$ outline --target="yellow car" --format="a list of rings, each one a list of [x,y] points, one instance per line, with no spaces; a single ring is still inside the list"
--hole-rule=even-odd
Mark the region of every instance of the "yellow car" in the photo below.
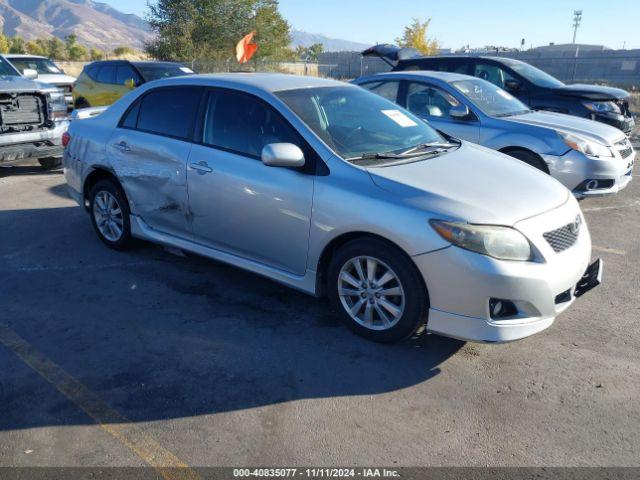
[[[73,100],[75,108],[83,108],[110,105],[131,90],[149,81],[170,77],[194,74],[193,70],[178,63],[168,62],[113,60],[111,61],[99,61],[86,65],[77,79],[73,89]]]

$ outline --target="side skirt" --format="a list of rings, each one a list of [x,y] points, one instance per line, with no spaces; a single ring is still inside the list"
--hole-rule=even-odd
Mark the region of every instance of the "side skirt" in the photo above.
[[[150,227],[139,217],[131,214],[130,219],[132,234],[135,237],[152,242],[184,250],[234,266],[268,278],[313,296],[317,296],[316,287],[316,271],[307,269],[305,275],[300,276],[251,260],[171,235],[156,231]]]

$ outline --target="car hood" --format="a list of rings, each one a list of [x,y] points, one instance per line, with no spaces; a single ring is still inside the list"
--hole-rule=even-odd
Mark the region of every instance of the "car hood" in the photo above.
[[[563,205],[571,194],[563,185],[548,175],[509,156],[472,144],[464,142],[458,150],[433,158],[408,164],[367,169],[373,182],[381,188],[399,196],[409,205],[431,212],[437,217],[481,224],[513,225],[521,220],[535,216]]]
[[[0,91],[9,91],[13,92],[28,91],[40,91],[54,88],[51,85],[37,81],[18,76],[0,76]]]
[[[531,125],[563,131],[580,135],[594,140],[602,144],[611,146],[625,137],[623,133],[618,129],[600,122],[565,114],[541,111],[538,111],[527,114],[501,118],[501,120],[505,120],[511,122]]]
[[[627,99],[630,95],[628,92],[622,89],[604,86],[583,84],[571,84],[553,89],[553,93],[558,95],[576,97],[594,101],[603,100],[612,100]]]
[[[41,74],[37,76],[37,81],[55,85],[69,85],[74,83],[76,79],[74,77],[64,74]]]

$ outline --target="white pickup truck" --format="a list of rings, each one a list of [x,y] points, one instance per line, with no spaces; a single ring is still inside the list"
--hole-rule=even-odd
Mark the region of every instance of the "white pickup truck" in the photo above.
[[[18,162],[30,158],[37,159],[43,168],[50,169],[60,165],[62,154],[62,136],[69,124],[67,106],[64,92],[54,86],[31,79],[21,75],[7,60],[0,56],[0,166]]]

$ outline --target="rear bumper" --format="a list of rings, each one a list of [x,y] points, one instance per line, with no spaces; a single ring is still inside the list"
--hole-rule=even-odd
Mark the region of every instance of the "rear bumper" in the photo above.
[[[543,159],[547,163],[551,175],[572,191],[576,198],[596,197],[613,195],[626,188],[632,179],[632,173],[635,157],[635,152],[625,159],[617,157],[602,160],[592,159],[572,149],[569,153],[561,156],[543,155]],[[585,183],[593,179],[600,183],[600,187],[592,190],[587,189]]]
[[[67,121],[57,122],[55,127],[51,129],[36,132],[5,134],[0,136],[0,164],[4,165],[13,163],[32,158],[37,159],[53,157],[62,157],[63,152],[62,141],[62,136],[69,126]]]

